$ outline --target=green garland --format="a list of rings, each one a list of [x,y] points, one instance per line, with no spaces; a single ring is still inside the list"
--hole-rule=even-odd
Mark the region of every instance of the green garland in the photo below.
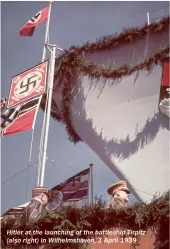
[[[86,60],[79,58],[77,58],[76,63],[76,65],[79,70],[81,74],[87,75],[92,78],[98,78],[102,77],[107,79],[111,79],[116,80],[114,79],[119,79],[125,76],[129,76],[138,70],[147,70],[147,71],[151,70],[151,69],[165,58],[170,50],[170,48],[168,47],[167,47],[160,50],[159,50],[154,54],[149,57],[144,58],[144,60],[133,66],[130,66],[126,64],[123,65],[117,69],[111,68],[104,68],[98,65],[91,63]]]
[[[61,86],[62,104],[62,110],[57,112],[51,111],[51,116],[64,124],[69,137],[69,140],[75,143],[82,141],[81,139],[75,131],[72,125],[70,112],[71,104],[71,94],[74,80],[72,80],[73,74],[76,74],[76,69],[78,69],[79,74],[90,76],[88,77],[98,79],[102,77],[106,79],[119,79],[125,76],[131,75],[133,73],[138,70],[150,70],[156,65],[164,59],[169,51],[169,47],[167,47],[158,51],[150,57],[146,57],[143,61],[135,65],[129,65],[125,64],[116,69],[112,68],[103,68],[102,66],[96,65],[87,61],[82,58],[82,52],[90,52],[90,53],[103,50],[106,50],[117,47],[121,45],[124,45],[130,42],[134,42],[144,36],[148,34],[148,32],[153,33],[157,33],[162,32],[168,29],[169,25],[169,17],[165,17],[161,22],[157,23],[153,23],[149,25],[145,25],[140,28],[136,28],[126,29],[121,33],[119,35],[103,37],[94,43],[87,42],[82,46],[72,47],[64,52],[61,56],[56,59],[56,67],[54,84]],[[44,97],[41,106],[43,110],[45,107],[46,97]]]
[[[131,75],[133,73],[138,70],[150,70],[156,65],[164,59],[169,51],[169,46],[158,51],[151,56],[146,58],[141,62],[135,65],[131,66],[123,64],[120,68],[115,69],[111,68],[104,68],[100,66],[90,63],[79,56],[75,56],[73,52],[68,55],[65,55],[60,63],[60,67],[58,70],[58,74],[60,78],[60,82],[62,97],[62,111],[60,115],[62,121],[66,126],[66,130],[69,136],[69,140],[75,143],[81,141],[80,137],[77,135],[72,126],[70,115],[71,92],[72,89],[71,82],[73,82],[71,79],[75,68],[77,68],[79,72],[84,75],[88,75],[91,78],[98,78],[98,79],[102,77],[108,79],[119,79],[125,76]],[[63,76],[62,81],[60,75],[61,73]],[[56,79],[57,81],[57,76]]]
[[[7,239],[10,236],[7,236],[7,230],[16,229],[24,231],[29,230],[36,230],[43,231],[47,230],[52,231],[58,231],[62,230],[66,231],[77,230],[89,230],[94,232],[97,230],[99,231],[111,229],[115,227],[123,230],[128,229],[136,231],[143,230],[153,229],[154,231],[158,231],[156,238],[157,249],[168,249],[169,237],[168,229],[169,223],[169,192],[159,197],[155,197],[150,204],[142,203],[137,203],[124,209],[116,210],[112,208],[106,208],[106,203],[99,199],[94,205],[89,206],[85,206],[80,209],[76,208],[72,206],[67,207],[63,207],[60,211],[56,212],[46,212],[36,224],[27,225],[23,224],[18,220],[18,224],[14,226],[16,220],[9,217],[3,218],[1,226],[2,242],[2,248],[5,248]],[[50,248],[79,249],[87,245],[77,244],[58,244],[50,245]],[[94,234],[92,235],[88,235],[82,234],[81,236],[77,236],[78,238],[87,239],[95,238]],[[20,248],[12,244],[11,247],[13,249]],[[64,239],[69,236],[63,235],[59,237]],[[18,235],[11,237],[20,238],[25,238]],[[46,235],[45,238],[54,237],[51,235]],[[33,237],[40,238],[40,236],[32,236]],[[73,237],[76,238],[76,235]],[[140,236],[137,237],[140,239]]]
[[[71,46],[69,50],[70,51],[74,50],[75,51],[80,54],[80,53],[85,52],[89,52],[91,53],[109,49],[116,48],[123,45],[123,46],[129,43],[132,43],[140,39],[145,36],[149,33],[150,34],[159,33],[164,31],[168,29],[169,25],[169,17],[164,17],[160,22],[156,23],[154,22],[149,25],[146,23],[141,27],[136,27],[124,29],[123,30],[120,34],[110,35],[104,36],[100,38],[95,42],[86,42],[84,45],[80,46]]]

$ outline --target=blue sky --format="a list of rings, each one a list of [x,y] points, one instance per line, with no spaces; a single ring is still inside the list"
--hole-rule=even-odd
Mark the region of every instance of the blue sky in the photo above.
[[[56,44],[60,47],[64,48],[68,48],[72,45],[80,45],[88,40],[93,41],[104,35],[119,32],[124,28],[143,25],[146,20],[146,12],[154,10],[162,6],[168,5],[169,2],[107,2],[60,2],[58,1],[53,3],[50,28],[50,42]],[[34,15],[43,8],[48,6],[48,2],[40,1],[28,2],[24,1],[18,2],[4,2],[1,2],[1,96],[4,97],[8,96],[12,77],[13,76],[39,63],[41,59],[44,39],[45,23],[41,24],[36,30],[33,37],[19,37],[18,34],[21,27]],[[87,167],[90,163],[94,164],[94,192],[97,196],[103,194],[105,199],[108,200],[107,189],[111,184],[117,180],[115,175],[85,143],[79,143],[75,145],[69,142],[64,126],[51,119],[49,137],[47,156],[55,162],[47,160],[45,176],[45,186],[50,188],[56,185]],[[2,138],[1,143],[1,181],[2,183],[28,166],[28,162],[31,138],[31,131],[26,132]],[[2,185],[1,190],[2,212],[10,208],[24,203],[31,198],[31,193],[32,189],[36,184],[36,163],[30,169],[25,171]],[[41,127],[43,116],[42,111],[39,111],[35,128],[32,158],[31,163],[37,161]],[[151,13],[151,19],[162,16],[168,13],[168,8],[165,8]]]

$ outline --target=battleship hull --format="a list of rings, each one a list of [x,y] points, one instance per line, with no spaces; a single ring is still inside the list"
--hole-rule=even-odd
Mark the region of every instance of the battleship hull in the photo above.
[[[159,63],[150,70],[137,70],[129,76],[125,76],[117,80],[108,80],[104,78],[92,79],[75,71],[72,80],[72,92],[71,111],[70,115],[72,126],[75,131],[84,142],[89,145],[110,169],[121,179],[126,180],[131,191],[138,200],[150,201],[156,193],[161,195],[168,190],[169,186],[169,118],[161,113],[159,107],[161,83],[162,78],[163,64]],[[133,43],[103,51],[91,53],[84,53],[83,57],[91,63],[107,68],[118,68],[124,63],[132,66],[138,64],[146,58],[151,56],[158,50],[169,45],[168,30],[157,34],[150,34]],[[60,110],[62,100],[60,87],[56,85],[53,92],[53,99]]]

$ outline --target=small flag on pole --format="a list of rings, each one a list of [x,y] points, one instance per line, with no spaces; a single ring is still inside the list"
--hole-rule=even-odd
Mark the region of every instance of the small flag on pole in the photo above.
[[[87,200],[88,196],[88,190],[89,172],[89,168],[86,169],[73,176],[62,183],[54,187],[50,190],[49,191],[49,195],[51,195],[51,200],[47,203],[46,208],[48,210],[52,210],[56,208],[57,207],[57,203],[62,203],[62,205],[66,206],[71,204],[75,204],[78,207],[82,206]],[[61,200],[62,198],[62,202]]]
[[[43,22],[47,20],[48,16],[48,14],[49,8],[47,8],[49,7],[45,8],[40,11],[31,18],[21,29],[19,33],[19,36],[32,36],[35,30],[35,26],[36,27]]]
[[[48,196],[50,196],[50,200],[49,198],[47,205],[45,207],[46,210],[50,210],[50,211],[59,209],[63,206],[67,206],[71,204],[73,204],[80,208],[84,205],[86,200],[87,200],[88,194],[88,190],[89,174],[90,168],[88,168],[71,177],[62,183],[54,187],[48,191]],[[29,202],[28,202],[23,205],[13,208],[8,210],[1,216],[2,218],[8,215],[11,216],[21,215],[22,216],[26,207],[31,203]]]

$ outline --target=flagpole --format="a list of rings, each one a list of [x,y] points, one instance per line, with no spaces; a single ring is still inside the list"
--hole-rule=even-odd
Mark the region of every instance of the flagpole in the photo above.
[[[150,25],[150,19],[149,12],[147,12],[147,24]]]
[[[51,11],[53,1],[49,1],[49,8],[47,21],[46,26],[45,37],[43,51],[42,58],[42,62],[45,60],[46,56],[46,43],[50,41],[48,41],[49,35],[49,27],[50,23]]]
[[[92,170],[93,164],[90,164],[89,174],[88,189],[88,201],[89,205],[92,204],[93,204],[93,168]]]
[[[46,44],[46,45],[50,51],[51,55],[50,56],[50,61],[48,79],[48,87],[47,92],[48,96],[47,107],[46,118],[44,130],[44,138],[43,145],[42,158],[40,166],[39,176],[37,184],[38,186],[43,187],[44,182],[45,168],[46,161],[47,147],[48,140],[49,126],[50,117],[51,109],[52,96],[53,88],[54,75],[55,65],[56,46],[57,45],[51,45],[47,43]],[[52,47],[52,51],[51,49]]]
[[[48,92],[46,96],[46,101],[44,115],[43,123],[42,128],[40,141],[39,152],[39,161],[38,165],[37,180],[37,185],[39,184],[40,180],[40,170],[41,166],[40,166],[42,159],[42,154],[44,139],[44,127],[46,126],[46,122],[47,118],[46,119],[47,112],[46,114],[47,105],[46,107],[48,100]],[[50,41],[48,41],[49,39],[49,30],[50,22],[51,12],[53,1],[49,1],[49,8],[47,20],[46,25],[45,36],[44,40],[44,44],[42,58],[42,63],[45,60],[46,56],[46,43]]]

